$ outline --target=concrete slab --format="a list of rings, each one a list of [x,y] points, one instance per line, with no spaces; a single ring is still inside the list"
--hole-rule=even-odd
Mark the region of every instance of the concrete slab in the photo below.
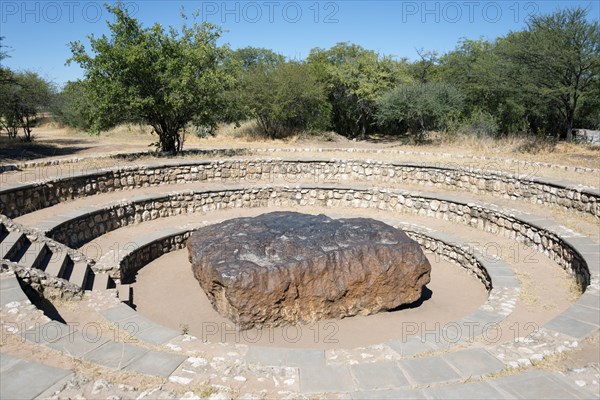
[[[0,373],[4,373],[5,371],[9,369],[20,361],[20,359],[16,357],[14,357],[8,354],[0,353]]]
[[[137,336],[137,334],[145,330],[152,328],[159,327],[157,324],[145,317],[136,313],[128,318],[122,319],[117,322],[120,329],[129,332],[133,336]],[[129,308],[128,306],[124,305],[122,306]]]
[[[591,253],[583,253],[582,255],[587,265],[589,270],[592,274],[592,275],[596,275],[600,274],[600,255]]]
[[[53,349],[79,358],[103,345],[109,341],[106,339],[84,335],[80,331],[76,331],[68,336],[65,336],[53,342],[45,344],[48,347]]]
[[[73,373],[71,371],[48,366],[41,364],[25,360],[20,360],[8,370],[3,372],[0,381],[0,398],[5,399],[33,399],[61,380]]]
[[[14,302],[28,302],[29,300],[26,295],[20,287],[16,288],[6,289],[0,291],[0,306],[3,306],[9,303]]]
[[[18,279],[13,275],[0,280],[0,291],[3,290],[14,288],[20,288],[20,285]]]
[[[67,325],[56,321],[50,321],[42,325],[37,324],[32,328],[25,331],[21,332],[21,337],[26,340],[38,344],[43,344],[56,341],[65,336],[74,333],[74,329]]]
[[[600,309],[600,296],[587,292],[580,297],[576,303],[578,305],[592,308],[598,310]]]
[[[139,339],[143,342],[156,345],[160,345],[165,343],[177,337],[181,334],[180,332],[175,330],[158,325],[154,325],[148,329],[137,333],[134,336]]]
[[[511,277],[515,277],[515,275],[513,271],[508,268],[502,267],[486,267],[486,270],[492,279],[492,283],[493,283],[495,287],[502,286],[497,282],[494,281],[495,278],[499,278],[503,277],[507,278]]]
[[[511,276],[497,276],[492,279],[492,285],[495,287],[520,287],[520,283],[517,277],[513,275]]]
[[[418,337],[411,336],[405,339],[407,340],[394,340],[386,342],[386,344],[399,354],[402,358],[408,358],[412,357],[417,354],[429,352],[435,349],[434,346]]]
[[[492,385],[517,399],[575,399],[573,398],[583,399],[590,398],[590,393],[585,392],[571,384],[569,380],[555,373],[543,371],[529,371],[523,373],[490,381]]]
[[[484,324],[493,324],[502,321],[505,317],[499,314],[492,312],[481,310],[478,309],[464,318],[465,321],[478,322]]]
[[[286,356],[286,365],[293,367],[309,367],[325,366],[325,354],[324,350],[314,349],[287,349]]]
[[[267,366],[284,366],[286,361],[287,351],[285,348],[269,347],[251,346],[248,351],[246,355],[246,361],[251,364],[255,364]]]
[[[127,318],[131,318],[139,314],[130,307],[124,304],[119,304],[119,305],[110,309],[100,311],[100,314],[109,321],[116,322],[123,320]]]
[[[125,370],[138,372],[144,374],[166,378],[172,374],[187,358],[186,356],[163,352],[153,351],[149,351],[136,359],[124,368]]]
[[[557,332],[563,333],[572,337],[579,339],[586,337],[590,334],[598,329],[598,327],[563,315],[559,315],[549,322],[544,325],[545,328],[553,330]]]
[[[425,385],[446,382],[460,379],[460,375],[440,356],[429,357],[403,360],[399,362],[400,366],[407,374],[413,382],[419,385]]]
[[[584,236],[580,236],[578,237],[564,237],[563,240],[570,245],[576,249],[580,252],[586,252],[595,253],[596,255],[600,253],[600,245],[589,238]]]
[[[300,391],[304,393],[342,392],[346,392],[353,389],[354,385],[349,369],[345,366],[323,366],[317,367],[300,368],[299,374],[300,380]]]
[[[485,399],[504,399],[508,397],[489,383],[482,381],[463,384],[447,385],[439,387],[424,389],[425,394],[432,399],[457,399],[455,400],[470,399],[476,400]]]
[[[360,391],[365,391],[387,389],[395,389],[410,386],[404,374],[395,362],[378,362],[376,363],[368,363],[358,364],[350,366],[350,370],[356,381]]]
[[[144,348],[125,343],[118,343],[113,341],[109,341],[84,355],[84,360],[103,365],[110,368],[121,369],[125,367],[135,360],[141,357],[148,351]]]
[[[571,318],[593,325],[600,326],[600,313],[596,310],[588,307],[582,306],[575,304],[562,313],[563,316]]]
[[[502,370],[505,367],[503,363],[484,349],[477,348],[468,349],[446,354],[442,356],[445,360],[459,372],[461,376],[465,378],[476,377],[498,371]]]
[[[351,393],[352,399],[359,400],[387,400],[410,399],[428,399],[423,390],[415,389],[397,389],[395,390],[388,390],[366,391],[359,391]]]

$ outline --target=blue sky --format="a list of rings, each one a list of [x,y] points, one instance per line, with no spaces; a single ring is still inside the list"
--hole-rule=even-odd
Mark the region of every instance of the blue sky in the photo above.
[[[546,14],[561,8],[577,5],[590,8],[589,19],[600,19],[600,1],[556,0],[521,1],[517,0],[495,1],[407,1],[403,0],[371,1],[312,1],[259,0],[255,1],[178,1],[122,1],[146,27],[157,22],[165,26],[181,26],[180,10],[182,6],[188,13],[199,11],[199,20],[206,20],[222,26],[226,30],[221,41],[235,48],[250,46],[270,48],[290,58],[304,59],[313,47],[327,48],[339,42],[350,41],[383,54],[414,59],[417,55],[415,49],[436,50],[443,53],[453,49],[461,37],[475,39],[481,36],[492,39],[523,28],[530,14]],[[76,65],[64,66],[70,55],[68,45],[69,41],[80,40],[86,43],[86,35],[107,33],[106,20],[112,17],[101,5],[106,1],[14,1],[0,0],[0,36],[4,36],[10,57],[2,62],[14,70],[31,70],[59,84],[82,77],[83,73]]]

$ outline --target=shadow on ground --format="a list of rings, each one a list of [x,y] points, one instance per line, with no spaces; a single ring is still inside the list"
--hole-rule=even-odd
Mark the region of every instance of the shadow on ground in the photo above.
[[[51,142],[45,141],[24,142],[21,138],[13,139],[2,137],[0,140],[0,158],[3,162],[10,161],[22,161],[33,160],[41,158],[70,155],[76,154],[80,152],[91,148],[86,141],[77,139],[57,139]]]
[[[432,290],[425,286],[422,291],[421,297],[415,302],[406,305],[402,305],[393,309],[389,310],[389,312],[401,311],[401,310],[418,308],[419,307],[426,301],[432,298],[433,292]]]

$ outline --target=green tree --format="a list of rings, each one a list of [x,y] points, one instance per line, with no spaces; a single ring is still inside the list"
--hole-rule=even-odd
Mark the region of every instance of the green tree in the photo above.
[[[323,85],[317,79],[311,66],[304,63],[292,62],[287,62],[273,67],[265,68],[258,66],[249,69],[245,75],[241,85],[242,102],[257,121],[263,132],[272,138],[281,137],[291,133],[303,131],[316,131],[326,129],[328,125],[331,111]]]
[[[415,49],[420,59],[410,64],[409,71],[416,81],[422,83],[426,83],[432,80],[435,80],[440,59],[438,53],[435,51],[426,51],[423,49]]]
[[[86,89],[91,105],[91,130],[98,132],[128,121],[142,122],[150,125],[159,138],[157,145],[162,151],[177,152],[182,149],[183,143],[181,133],[190,122],[200,126],[215,126],[225,98],[222,94],[233,83],[233,79],[221,65],[226,53],[225,49],[216,45],[222,31],[209,24],[183,25],[179,31],[172,27],[166,31],[159,23],[146,29],[119,4],[105,7],[115,16],[115,23],[108,23],[111,37],[89,37],[92,56],[87,53],[83,44],[76,42],[71,43],[72,57],[68,62],[77,62],[85,71]]]
[[[237,49],[232,51],[230,57],[238,62],[241,69],[245,71],[258,66],[262,66],[275,67],[285,62],[285,57],[282,55],[277,53],[272,50],[263,48],[245,47],[246,48]]]
[[[10,82],[3,84],[2,92],[3,100],[0,104],[0,112],[2,124],[7,131],[10,137],[16,137],[19,129],[23,129],[24,137],[24,141],[31,141],[33,128],[38,120],[39,113],[49,106],[53,90],[52,85],[48,82],[32,72],[24,72],[22,73],[12,73]]]
[[[59,122],[64,125],[87,131],[91,128],[92,116],[91,118],[92,107],[88,98],[88,92],[85,86],[87,82],[80,80],[75,81],[69,81],[60,92],[55,95],[51,106],[51,110],[54,118]]]
[[[557,11],[550,15],[534,16],[529,20],[527,30],[510,34],[498,43],[500,56],[511,64],[507,70],[510,80],[533,101],[553,108],[563,127],[562,132],[557,130],[556,135],[565,137],[568,141],[572,140],[572,134],[578,109],[586,97],[592,95],[600,75],[600,26],[598,21],[587,21],[587,11],[581,7]],[[545,115],[546,119],[551,120],[553,115]]]
[[[498,132],[505,134],[524,129],[526,122],[537,109],[531,105],[526,106],[526,97],[521,89],[507,73],[507,69],[511,68],[497,53],[497,44],[482,39],[474,40],[462,39],[454,50],[441,57],[438,72],[439,79],[456,87],[464,96],[464,115],[461,117],[466,128],[479,126],[486,120],[498,122],[492,124],[494,129],[484,129],[488,134]],[[474,133],[481,133],[481,129],[475,129]]]
[[[402,84],[382,95],[378,101],[377,121],[380,125],[393,124],[398,125],[405,124],[411,132],[416,134],[419,141],[424,139],[428,131],[445,127],[451,117],[458,115],[462,111],[463,97],[455,87],[444,83],[435,82],[428,83]]]
[[[274,69],[285,62],[285,57],[269,49],[249,47],[233,50],[229,50],[222,68],[226,70],[230,75],[235,77],[236,85],[231,87],[223,93],[224,99],[224,107],[220,110],[219,119],[221,122],[234,123],[239,127],[239,122],[247,119],[256,117],[251,108],[248,99],[244,94],[246,86],[253,86],[249,78],[250,75],[257,75],[259,70],[265,74]]]
[[[337,133],[350,137],[359,137],[364,140],[368,131],[375,123],[376,101],[381,94],[401,82],[410,81],[405,60],[398,62],[388,57],[382,57],[377,53],[363,48],[355,44],[345,43],[340,43],[328,50],[316,48],[311,51],[307,61],[315,66],[321,79],[325,84],[332,107],[332,124]]]
[[[10,83],[12,80],[12,73],[9,68],[4,66],[2,61],[9,57],[8,52],[4,50],[7,46],[3,44],[5,37],[0,35],[0,86],[6,83]]]

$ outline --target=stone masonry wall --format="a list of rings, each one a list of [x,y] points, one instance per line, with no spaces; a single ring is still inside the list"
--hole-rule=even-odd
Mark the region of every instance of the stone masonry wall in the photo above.
[[[340,161],[270,160],[247,160],[201,161],[177,160],[154,166],[120,168],[112,170],[97,170],[53,180],[17,186],[0,190],[0,213],[12,218],[21,215],[62,202],[95,194],[146,187],[191,182],[237,183],[256,184],[295,184],[308,182],[318,184],[342,184],[346,182],[361,183],[371,186],[375,184],[403,183],[488,194],[499,197],[515,199],[524,199],[532,203],[577,211],[600,217],[600,190],[566,186],[537,178],[517,176],[466,168],[448,168],[434,165],[394,164],[356,160]]]
[[[114,205],[66,222],[47,234],[54,239],[70,246],[75,247],[100,235],[118,227],[169,216],[190,213],[204,213],[219,209],[284,206],[282,207],[311,206],[331,208],[356,208],[375,209],[400,213],[406,213],[451,221],[522,242],[547,256],[577,278],[579,284],[584,288],[589,284],[590,276],[587,266],[582,257],[555,233],[502,212],[482,205],[465,204],[449,198],[427,198],[420,194],[394,190],[374,189],[310,188],[264,187],[266,188],[236,189],[217,191],[175,193],[161,198],[150,198],[129,204]]]

